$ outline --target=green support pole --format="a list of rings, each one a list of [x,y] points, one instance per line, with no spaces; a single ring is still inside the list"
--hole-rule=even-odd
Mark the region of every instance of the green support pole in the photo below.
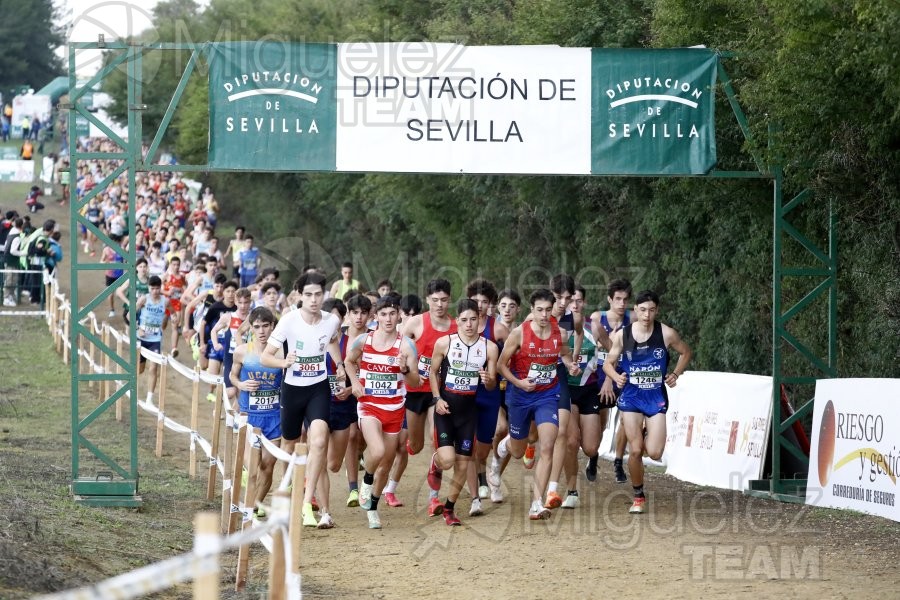
[[[815,399],[808,400],[791,415],[785,417],[781,405],[781,385],[813,385],[817,379],[837,377],[837,278],[838,260],[837,237],[837,217],[832,199],[828,201],[828,251],[823,251],[811,240],[792,225],[788,219],[790,213],[805,202],[809,202],[813,194],[806,188],[785,205],[783,194],[784,179],[782,161],[776,146],[776,128],[770,125],[769,134],[770,148],[773,152],[773,275],[772,354],[773,402],[771,417],[769,452],[771,471],[769,478],[750,482],[747,494],[792,502],[804,503],[807,480],[785,473],[782,460],[786,452],[808,466],[809,458],[786,434],[795,424],[811,414]],[[827,290],[827,354],[824,358],[812,351],[808,345],[788,331],[788,323],[808,311],[809,306]],[[801,299],[785,310],[784,305],[784,284],[787,278],[821,278]],[[818,264],[814,267],[789,267],[785,265],[784,241],[791,238],[801,245]],[[793,347],[804,360],[804,372],[785,373],[783,352],[786,345]]]
[[[128,362],[115,355],[115,349],[104,345],[92,331],[90,321],[81,324],[90,311],[122,284],[129,283],[130,306],[135,306],[134,284],[136,255],[133,244],[127,253],[107,236],[97,232],[101,242],[119,252],[123,259],[123,276],[83,305],[79,297],[79,274],[106,269],[106,265],[95,262],[81,262],[88,259],[80,252],[77,233],[80,223],[90,230],[94,229],[81,214],[81,209],[91,196],[79,200],[75,184],[79,160],[90,160],[106,153],[78,152],[75,136],[76,113],[96,123],[96,118],[79,104],[85,90],[77,88],[75,62],[76,45],[69,45],[69,86],[68,143],[70,159],[70,217],[72,237],[70,244],[71,306],[70,340],[71,352],[72,493],[76,502],[88,505],[138,507],[143,502],[138,494],[136,326],[133,319],[129,329],[131,344]],[[104,450],[102,419],[109,418],[110,408],[123,396],[129,397],[130,426],[129,460],[123,466]],[[141,143],[139,121],[135,122],[134,111],[129,110],[129,137],[121,154],[116,153],[115,158],[123,161],[129,178],[130,190],[135,190],[135,169],[140,155]],[[88,340],[98,348],[101,359],[98,364],[108,364],[102,357],[107,356],[122,370],[121,374],[83,372],[77,353],[80,339]],[[96,79],[100,80],[116,65],[126,62],[129,81],[128,92],[130,106],[133,93],[132,81],[140,79],[140,47],[129,47],[119,56],[115,57]],[[110,395],[94,407],[89,406],[94,394],[81,395],[82,383],[108,381],[112,383]],[[129,239],[135,239],[135,205],[131,201],[128,210]],[[111,177],[96,187],[98,192],[112,181]],[[92,430],[87,429],[92,425],[98,425]]]

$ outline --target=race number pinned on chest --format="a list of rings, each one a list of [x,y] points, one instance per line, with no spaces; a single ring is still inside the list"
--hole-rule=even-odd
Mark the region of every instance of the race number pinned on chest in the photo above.
[[[424,356],[420,356],[418,362],[418,370],[421,378],[425,379],[429,378],[431,369],[431,358]]]
[[[392,396],[397,395],[400,385],[400,381],[396,374],[388,373],[376,373],[368,371],[363,374],[364,380],[364,394],[368,396]]]
[[[332,374],[328,375],[328,379],[330,390],[332,396],[337,396],[345,388],[339,382],[337,376]]]
[[[294,377],[304,378],[313,377],[321,377],[325,375],[326,371],[325,353],[308,356],[297,356],[293,369],[293,373]],[[302,343],[298,342],[297,347],[298,351],[302,349]]]
[[[548,365],[536,363],[531,363],[528,373],[527,378],[537,385],[551,384],[556,376],[556,365],[552,364]]]
[[[450,366],[447,370],[447,375],[445,381],[445,388],[450,391],[458,393],[471,393],[476,391],[479,380],[479,372],[474,370],[467,370]]]
[[[279,394],[278,390],[257,390],[249,392],[249,409],[255,411],[260,411],[273,410],[279,408]]]

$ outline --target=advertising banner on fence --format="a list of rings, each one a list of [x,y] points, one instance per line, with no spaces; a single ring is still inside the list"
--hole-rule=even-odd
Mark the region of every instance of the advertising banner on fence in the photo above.
[[[670,403],[667,415],[667,438],[664,456],[668,474],[684,481],[726,489],[745,490],[750,479],[760,479],[770,419],[772,398],[772,377],[729,373],[687,371],[678,381],[676,387],[668,389]]]
[[[877,515],[900,522],[897,479],[900,462],[900,379],[830,379],[817,381],[813,414],[811,452],[806,495],[806,503],[810,505],[849,509]]]
[[[705,174],[716,164],[713,101],[718,56],[709,49],[637,50],[609,50],[547,46],[470,47],[429,42],[322,44],[246,42],[210,44],[210,134],[209,163],[212,168],[237,170],[537,174]]]
[[[210,44],[209,65],[210,137],[208,160],[210,166],[219,169],[276,171],[331,171],[335,169],[336,102],[335,98],[337,46],[332,44],[302,44],[283,42],[228,42]]]
[[[12,160],[0,159],[0,181],[13,182],[31,182],[34,178],[34,160]]]

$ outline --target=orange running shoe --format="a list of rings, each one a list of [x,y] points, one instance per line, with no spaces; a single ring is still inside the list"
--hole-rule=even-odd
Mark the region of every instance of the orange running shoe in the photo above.
[[[548,492],[547,499],[544,508],[551,509],[555,509],[561,506],[563,501],[560,495],[556,492]]]
[[[636,514],[642,514],[646,512],[646,497],[635,497],[632,505],[629,510],[629,513]]]
[[[529,470],[534,467],[535,459],[535,446],[532,444],[528,444],[526,448],[525,453],[523,459],[525,468]]]

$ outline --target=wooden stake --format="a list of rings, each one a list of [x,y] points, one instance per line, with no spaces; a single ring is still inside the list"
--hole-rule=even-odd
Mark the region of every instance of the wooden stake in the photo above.
[[[248,484],[246,490],[244,503],[246,507],[251,508],[256,506],[257,484],[257,476],[261,458],[261,450],[259,446],[253,445],[253,435],[248,436],[247,443],[250,447],[250,458]],[[250,544],[245,544],[239,547],[238,563],[235,584],[235,591],[242,591],[246,586],[248,576],[250,549]],[[252,520],[241,522],[242,531],[252,526]],[[261,435],[261,429],[253,428],[251,432],[255,435]]]
[[[168,368],[167,361],[164,360],[163,364],[157,365],[159,370],[157,386],[158,394],[158,411],[159,409],[157,424],[156,449],[156,455],[158,458],[162,456],[163,442],[165,427],[164,423],[167,380],[167,372]]]
[[[231,511],[231,504],[232,492],[236,483],[233,478],[232,466],[233,460],[234,432],[234,418],[233,411],[226,411],[225,425],[224,450],[222,458],[225,475],[225,480],[230,480],[231,487],[226,490],[223,483],[222,503],[221,506],[221,524],[223,533],[227,533],[230,525]]]
[[[191,415],[190,427],[193,432],[198,432],[199,412],[199,370],[199,365],[195,364],[194,372],[195,378],[192,386]],[[189,475],[191,479],[196,478],[197,473],[196,444],[193,440],[190,446],[190,452]]]
[[[216,481],[217,463],[219,459],[219,443],[221,430],[222,410],[222,404],[221,389],[219,386],[216,391],[213,418],[213,423],[211,447],[211,454],[209,467],[207,493],[207,501],[213,500],[214,496]]]
[[[272,532],[272,552],[270,556],[268,585],[269,589],[268,598],[271,600],[284,600],[285,596],[285,569],[284,540],[283,529],[279,528]],[[282,515],[284,514],[287,493],[276,492],[273,502],[273,516]]]
[[[233,481],[231,499],[231,503],[232,507],[236,506],[241,507],[241,495],[243,488],[243,480],[244,458],[248,436],[247,431],[249,426],[245,424],[239,428],[236,442],[234,446],[233,473]],[[229,535],[235,532],[243,518],[243,513],[231,511],[228,528]]]
[[[211,555],[215,556],[216,570],[212,572],[195,575],[193,583],[193,600],[219,600],[219,557],[218,548],[209,546],[216,546],[219,540],[216,515],[214,513],[202,512],[195,515],[194,524],[195,533],[194,540],[194,550],[202,556]]]
[[[116,402],[115,415],[116,420],[121,422],[123,418],[123,413],[124,397],[120,397]],[[123,347],[121,337],[118,337],[116,343],[116,352],[118,356],[123,357]],[[123,371],[122,367],[117,364],[116,369],[117,373],[121,374]]]
[[[64,341],[62,345],[63,356],[64,364],[69,365],[69,356],[70,350],[66,343],[64,342],[70,339],[70,323],[71,307],[65,311],[63,316],[64,320],[63,325]]]
[[[101,384],[104,388],[104,394],[101,400],[104,400],[112,395],[115,386],[113,380],[106,380]],[[105,346],[108,348],[110,347],[110,340],[109,325],[105,322],[102,327],[102,340]],[[112,370],[112,362],[109,354],[104,354],[103,368],[105,374],[110,374]]]
[[[300,565],[300,549],[302,525],[301,516],[304,494],[305,464],[297,464],[296,459],[301,456],[306,458],[308,450],[307,444],[298,444],[294,448],[293,460],[295,461],[292,480],[292,484],[289,527],[289,537],[292,551],[290,569],[292,574],[298,574]]]

